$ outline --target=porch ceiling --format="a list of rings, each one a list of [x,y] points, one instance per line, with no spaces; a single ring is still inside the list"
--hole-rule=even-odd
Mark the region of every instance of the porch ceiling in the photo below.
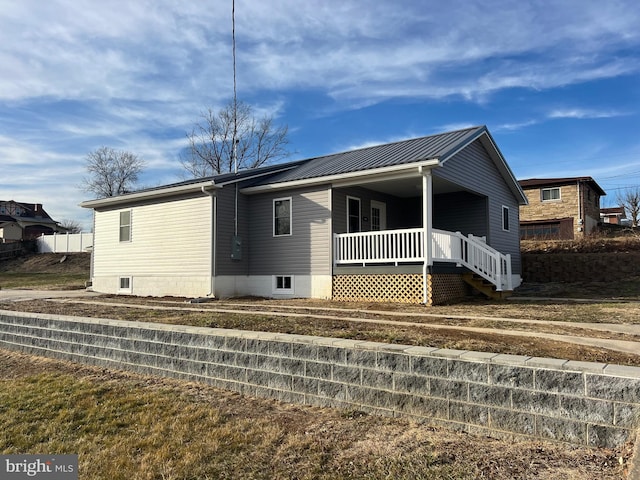
[[[368,183],[362,186],[369,189],[402,198],[409,198],[421,196],[422,192],[422,176],[395,179]],[[432,177],[433,185],[433,195],[462,191],[466,190],[464,188],[446,180],[434,176]]]

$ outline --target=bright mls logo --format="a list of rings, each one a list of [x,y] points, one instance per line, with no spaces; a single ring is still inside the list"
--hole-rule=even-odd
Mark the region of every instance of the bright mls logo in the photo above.
[[[40,479],[57,480],[78,480],[78,455],[0,455],[0,479],[5,480]]]

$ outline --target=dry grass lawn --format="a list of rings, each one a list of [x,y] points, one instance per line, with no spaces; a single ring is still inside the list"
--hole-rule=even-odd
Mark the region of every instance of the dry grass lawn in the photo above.
[[[539,478],[549,479],[622,479],[631,451],[630,444],[617,450],[579,448],[540,442],[509,442],[471,436],[402,420],[370,416],[360,413],[291,405],[243,396],[203,385],[137,375],[28,356],[0,350],[0,450],[1,454],[38,453],[79,454],[81,479],[137,480],[166,479],[441,479],[483,479],[505,480]]]

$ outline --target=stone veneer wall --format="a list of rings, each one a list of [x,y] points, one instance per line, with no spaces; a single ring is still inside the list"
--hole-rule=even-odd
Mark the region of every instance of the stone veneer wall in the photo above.
[[[522,188],[530,204],[519,207],[520,221],[528,221],[558,219],[573,217],[574,238],[581,238],[590,233],[600,220],[600,212],[598,196],[594,190],[586,183],[580,183],[582,199],[579,205],[578,185],[575,183],[567,185],[556,185],[549,187],[534,187]],[[557,200],[541,201],[541,188],[560,188],[561,198]],[[581,207],[584,224],[578,224],[579,214]]]
[[[504,437],[525,436],[584,445],[610,447],[618,446],[631,439],[640,417],[640,368],[530,357],[397,345],[329,338],[132,322],[5,311],[0,311],[0,348],[105,367],[202,382],[248,395],[272,398],[294,403],[355,409],[377,414],[406,417],[460,429],[471,433]]]
[[[539,254],[527,253],[522,253],[522,261],[523,281],[528,282],[609,282],[640,275],[640,252],[627,252],[613,253],[601,252],[599,253],[543,253]]]

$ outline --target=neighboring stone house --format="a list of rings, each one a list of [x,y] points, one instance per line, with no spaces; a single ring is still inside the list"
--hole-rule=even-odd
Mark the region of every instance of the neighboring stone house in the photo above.
[[[520,239],[573,239],[582,238],[594,232],[601,221],[600,212],[600,197],[606,195],[605,191],[598,185],[592,177],[572,177],[564,178],[528,179],[518,181],[528,200],[528,205],[520,205]]]
[[[27,203],[12,201],[4,201],[0,200],[0,243],[6,243],[18,241],[35,239],[43,234],[48,234],[65,231],[56,221],[51,218],[39,203]]]

